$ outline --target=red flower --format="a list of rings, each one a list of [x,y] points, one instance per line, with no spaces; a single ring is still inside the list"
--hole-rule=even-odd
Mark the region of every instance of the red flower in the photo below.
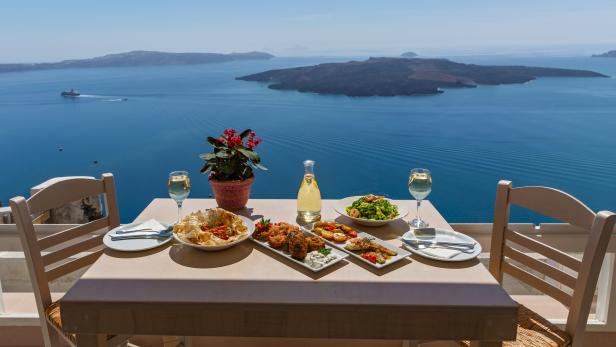
[[[228,145],[229,147],[242,146],[243,144],[242,139],[238,136],[233,136],[228,139]]]
[[[217,139],[219,142],[224,144],[225,142],[225,140],[222,136]]]
[[[224,130],[224,132],[223,132],[226,138],[229,139],[236,135],[237,133],[237,131],[235,129],[231,128]]]

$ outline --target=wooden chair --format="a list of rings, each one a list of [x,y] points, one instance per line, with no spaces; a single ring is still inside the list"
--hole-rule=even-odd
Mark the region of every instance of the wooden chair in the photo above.
[[[595,213],[580,201],[568,194],[555,189],[543,187],[525,187],[513,188],[510,181],[499,181],[497,189],[489,268],[492,275],[502,284],[503,273],[507,273],[557,300],[569,308],[565,331],[561,330],[536,313],[523,306],[519,309],[517,338],[515,342],[505,342],[504,346],[568,346],[579,347],[583,346],[584,334],[591,305],[598,278],[614,226],[616,219],[616,214],[605,211]],[[589,231],[588,240],[581,260],[509,228],[509,213],[511,205],[517,205],[538,213],[563,221],[580,228]],[[577,278],[555,267],[524,254],[520,249],[538,253],[576,272]],[[572,289],[571,295],[541,278],[525,270],[511,261],[544,275]]]
[[[75,335],[63,331],[59,304],[52,301],[49,283],[60,277],[92,264],[104,250],[103,240],[104,232],[118,226],[120,222],[113,175],[107,173],[99,180],[91,178],[73,178],[57,182],[35,194],[30,198],[16,197],[10,200],[10,204],[27,262],[41,323],[45,347],[59,346],[62,338],[71,345],[76,345]],[[104,195],[106,216],[102,218],[38,239],[32,221],[33,216],[53,208],[91,196],[99,196]],[[106,339],[109,346],[124,344],[129,336],[102,336],[101,339]],[[83,255],[75,259],[69,259],[78,255]]]

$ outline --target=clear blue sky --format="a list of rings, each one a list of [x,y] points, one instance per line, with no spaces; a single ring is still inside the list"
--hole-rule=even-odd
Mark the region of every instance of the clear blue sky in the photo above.
[[[524,0],[508,1],[480,0],[400,1],[396,0],[368,1],[354,0],[266,1],[239,1],[227,0],[205,1],[43,1],[2,1],[0,8],[0,62],[33,62],[86,57],[138,49],[173,51],[227,52],[233,51],[264,50],[280,55],[317,55],[394,54],[409,50],[430,54],[455,54],[507,49],[514,51],[578,52],[584,50],[616,49],[616,0]]]

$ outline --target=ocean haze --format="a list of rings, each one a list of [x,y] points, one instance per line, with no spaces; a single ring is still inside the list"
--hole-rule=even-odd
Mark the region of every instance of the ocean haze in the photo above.
[[[410,50],[431,56],[494,54],[588,55],[616,48],[616,26],[612,24],[616,15],[616,3],[608,0],[591,0],[582,2],[573,0],[497,2],[485,0],[467,1],[444,0],[440,2],[391,0],[385,3],[344,0],[334,2],[321,0],[289,2],[281,1],[236,1],[222,2],[184,1],[180,4],[163,1],[108,1],[96,3],[73,3],[69,6],[58,6],[56,2],[24,1],[3,3],[0,15],[0,63],[19,63],[53,61],[84,58],[134,50],[152,50],[174,52],[224,52],[264,50],[279,56],[349,56],[394,55]]]

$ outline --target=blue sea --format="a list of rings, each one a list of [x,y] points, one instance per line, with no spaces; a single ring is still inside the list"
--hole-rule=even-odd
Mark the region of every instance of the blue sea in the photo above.
[[[433,172],[433,191],[429,198],[449,222],[491,222],[496,183],[501,179],[511,179],[515,185],[545,185],[568,191],[596,210],[616,210],[616,78],[544,78],[520,85],[484,86],[473,89],[450,89],[437,96],[378,97],[358,98],[272,90],[260,83],[237,80],[233,78],[270,69],[346,60],[350,58],[310,57],[185,66],[55,70],[0,74],[0,200],[6,205],[12,196],[28,194],[29,188],[54,176],[116,174],[122,222],[129,222],[154,198],[167,196],[167,175],[172,170],[188,170],[192,177],[192,198],[207,198],[212,194],[206,177],[200,175],[200,153],[211,151],[205,136],[220,134],[224,128],[253,129],[265,140],[258,149],[269,171],[257,173],[252,198],[295,198],[303,172],[302,160],[316,160],[316,175],[324,198],[337,198],[368,193],[383,194],[393,198],[410,199],[406,184],[410,168],[427,167]],[[507,64],[587,69],[616,77],[616,59],[590,58],[451,57],[454,61],[492,65]],[[515,209],[512,220],[540,222],[547,219]],[[61,98],[60,92],[66,88],[78,88],[85,96],[74,99]]]

